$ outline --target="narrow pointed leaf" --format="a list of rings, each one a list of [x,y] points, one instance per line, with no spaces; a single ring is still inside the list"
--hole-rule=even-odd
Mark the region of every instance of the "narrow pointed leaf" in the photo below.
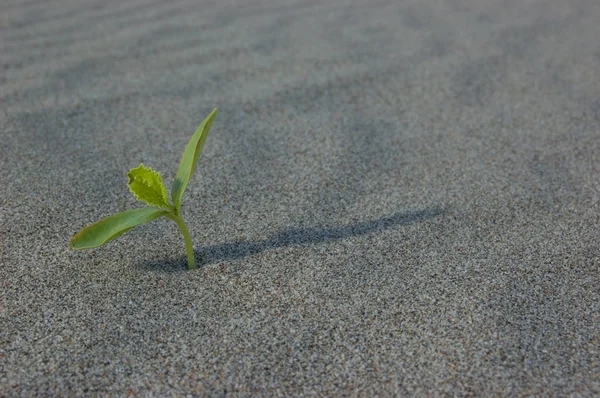
[[[100,246],[108,242],[131,229],[141,224],[152,221],[159,217],[171,213],[168,211],[151,208],[140,208],[122,212],[101,220],[83,229],[73,237],[69,244],[72,249],[87,249]]]
[[[161,208],[169,209],[171,208],[168,197],[167,192],[160,174],[152,169],[141,164],[136,168],[131,169],[128,173],[128,184],[131,191],[133,193],[137,200],[145,202],[149,205]]]
[[[194,171],[198,159],[202,150],[211,126],[217,113],[216,107],[205,119],[194,134],[187,145],[184,152],[172,187],[171,194],[173,203],[178,212],[180,208],[182,195]]]

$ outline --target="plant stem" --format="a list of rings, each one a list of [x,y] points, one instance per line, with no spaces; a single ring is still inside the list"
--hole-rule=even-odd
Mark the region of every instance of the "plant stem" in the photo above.
[[[168,214],[167,217],[171,219],[176,223],[180,230],[184,238],[186,248],[188,263],[188,269],[195,269],[195,258],[191,239],[189,231],[186,226],[182,218],[174,214]]]

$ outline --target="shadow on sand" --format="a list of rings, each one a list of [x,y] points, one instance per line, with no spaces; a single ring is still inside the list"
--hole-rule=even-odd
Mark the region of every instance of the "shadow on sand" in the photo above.
[[[366,234],[397,226],[407,225],[444,215],[446,210],[440,209],[432,209],[405,213],[397,213],[391,216],[371,221],[361,222],[345,226],[330,228],[292,228],[276,234],[269,238],[261,241],[247,242],[233,242],[201,247],[195,251],[197,268],[219,261],[234,260],[277,248],[296,245],[305,245],[328,242]],[[163,272],[177,272],[187,270],[187,260],[185,256],[175,259],[167,259],[141,263],[142,268]]]

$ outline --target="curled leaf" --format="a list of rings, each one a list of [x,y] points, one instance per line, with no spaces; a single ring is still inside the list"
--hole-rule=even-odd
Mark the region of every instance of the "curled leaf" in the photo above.
[[[83,229],[73,237],[69,244],[72,249],[87,249],[101,246],[131,229],[141,224],[152,221],[157,218],[171,213],[169,211],[150,208],[140,208],[119,213],[101,220]]]
[[[198,128],[187,145],[184,152],[174,181],[172,187],[171,194],[173,203],[178,215],[181,204],[181,199],[184,191],[194,171],[196,164],[204,145],[207,135],[217,113],[216,107],[205,119]]]
[[[149,205],[160,208],[171,209],[166,189],[163,183],[161,175],[152,169],[140,164],[137,168],[133,168],[128,173],[128,184],[131,191],[133,193],[137,200],[145,202]]]

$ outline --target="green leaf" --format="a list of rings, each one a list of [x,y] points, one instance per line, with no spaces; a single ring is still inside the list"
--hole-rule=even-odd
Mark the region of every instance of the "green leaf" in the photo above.
[[[72,249],[87,249],[100,246],[108,242],[131,229],[141,224],[152,221],[161,216],[169,214],[171,211],[160,210],[152,208],[140,208],[122,212],[101,220],[83,229],[73,237],[69,244]]]
[[[133,193],[137,200],[145,202],[149,205],[161,208],[171,209],[166,189],[163,183],[161,175],[152,169],[141,164],[136,168],[131,169],[128,173],[128,184],[131,191]]]
[[[184,191],[194,171],[196,164],[204,145],[208,133],[216,115],[217,115],[217,109],[215,108],[205,119],[194,134],[187,145],[183,154],[171,191],[172,200],[176,210],[176,213],[179,214],[181,203],[181,199]]]

